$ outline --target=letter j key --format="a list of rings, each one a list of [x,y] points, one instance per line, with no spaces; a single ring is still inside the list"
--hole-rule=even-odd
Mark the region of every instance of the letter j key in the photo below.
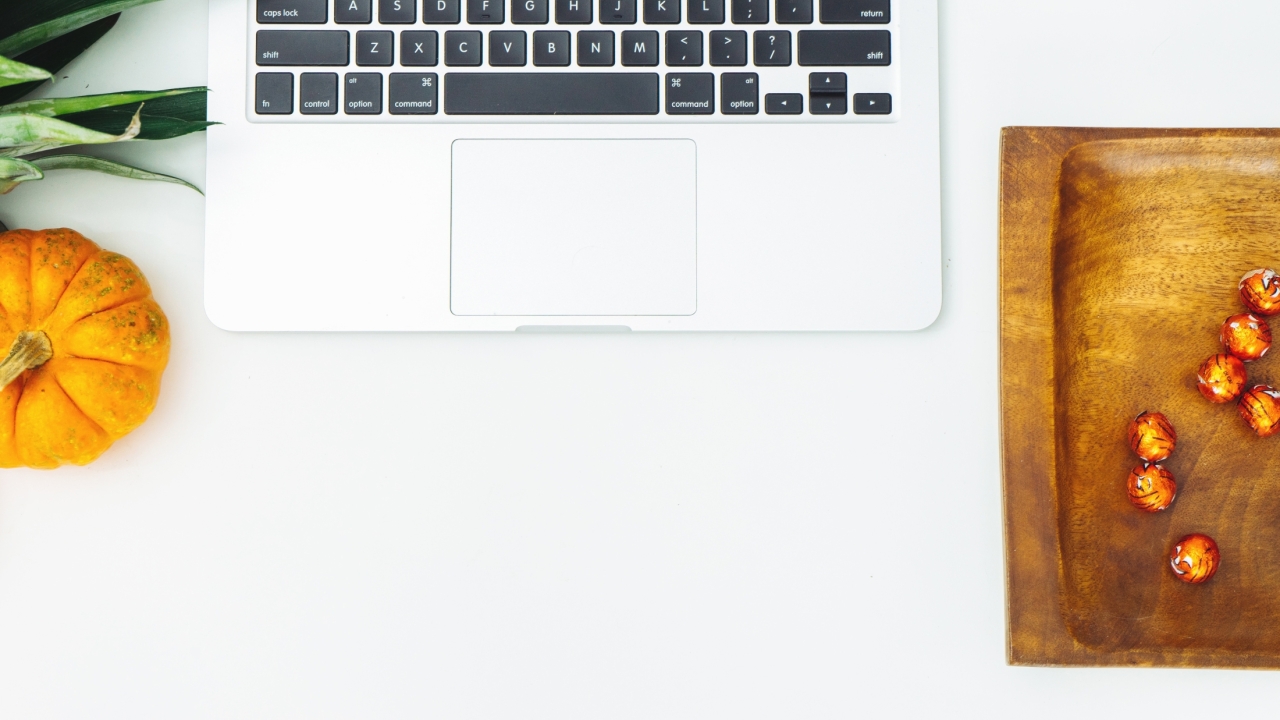
[[[599,0],[599,22],[603,24],[634,24],[637,18],[636,13],[636,0]]]

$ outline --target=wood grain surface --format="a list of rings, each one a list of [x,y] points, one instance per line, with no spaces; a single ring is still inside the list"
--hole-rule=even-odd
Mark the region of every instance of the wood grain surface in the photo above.
[[[1013,664],[1280,667],[1280,438],[1259,440],[1236,414],[1235,404],[1211,405],[1195,389],[1196,367],[1219,349],[1218,330],[1227,316],[1243,311],[1235,284],[1251,268],[1280,265],[1280,131],[1007,128],[1002,143],[1001,232],[1001,358],[1009,651]],[[1137,460],[1126,444],[1127,423],[1143,410],[1164,412],[1178,431],[1178,448],[1165,465],[1176,476],[1180,492],[1172,508],[1153,516],[1129,505],[1123,484]],[[1180,536],[1199,531],[1216,538],[1223,557],[1218,575],[1202,586],[1183,585],[1169,570],[1168,552]],[[1250,382],[1280,382],[1280,354],[1249,364]]]

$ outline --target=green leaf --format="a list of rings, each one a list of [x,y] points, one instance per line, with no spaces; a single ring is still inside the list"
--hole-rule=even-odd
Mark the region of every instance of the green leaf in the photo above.
[[[126,105],[133,105],[162,98],[186,94],[208,92],[206,87],[192,87],[157,91],[134,91],[63,98],[51,98],[32,100],[0,106],[0,114],[25,114],[40,115],[52,117]]]
[[[42,69],[11,60],[0,55],[0,87],[5,87],[27,82],[44,80],[53,77],[50,73]]]
[[[32,163],[38,170],[49,171],[67,169],[75,169],[93,171],[131,179],[172,183],[189,188],[203,195],[199,188],[179,178],[152,172],[96,157],[72,154],[58,154],[46,156],[36,160]]]
[[[73,60],[90,47],[115,25],[120,16],[116,14],[67,34],[19,56],[14,59],[32,66],[43,68],[56,75]],[[0,104],[10,103],[28,95],[41,85],[41,81],[0,88]],[[0,0],[0,16],[5,10],[4,0]],[[8,6],[24,6],[29,3],[12,3]],[[10,27],[3,22],[0,17],[0,27]]]
[[[0,195],[6,194],[13,190],[19,184],[23,182],[42,179],[44,175],[41,169],[34,164],[17,158],[0,157]]]
[[[0,56],[13,57],[84,26],[133,7],[158,1],[159,0],[107,0],[21,30],[0,40]]]
[[[141,127],[140,114],[135,116],[126,131],[118,136],[84,128],[59,119],[33,115],[0,115],[0,157],[18,157],[63,147],[82,144],[103,144],[132,139],[138,135]]]
[[[134,103],[84,112],[61,115],[61,119],[101,132],[116,134],[125,132],[133,115],[141,109],[142,130],[137,139],[156,140],[172,138],[203,130],[214,123],[207,122],[207,96],[205,92],[191,92],[177,95],[168,95],[149,100],[142,104]]]
[[[17,32],[84,9],[100,3],[105,0],[30,0],[22,1],[2,0],[0,4],[0,27],[6,36]]]

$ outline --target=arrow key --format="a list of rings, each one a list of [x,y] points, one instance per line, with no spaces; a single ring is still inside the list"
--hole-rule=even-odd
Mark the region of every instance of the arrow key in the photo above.
[[[816,115],[843,115],[848,113],[847,96],[840,94],[811,93],[810,98],[810,113]]]
[[[801,114],[803,110],[803,95],[799,93],[770,93],[765,95],[765,114]]]
[[[809,76],[809,93],[819,93],[844,94],[847,90],[847,75],[842,72],[812,72]]]
[[[855,114],[863,115],[892,114],[892,95],[887,93],[855,93],[853,97],[854,110]]]

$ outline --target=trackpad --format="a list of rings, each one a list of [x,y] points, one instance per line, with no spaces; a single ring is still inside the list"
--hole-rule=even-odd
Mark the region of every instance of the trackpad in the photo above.
[[[456,140],[452,147],[451,310],[457,315],[596,316],[627,315],[692,315],[696,310],[696,147],[692,139],[641,140]]]

